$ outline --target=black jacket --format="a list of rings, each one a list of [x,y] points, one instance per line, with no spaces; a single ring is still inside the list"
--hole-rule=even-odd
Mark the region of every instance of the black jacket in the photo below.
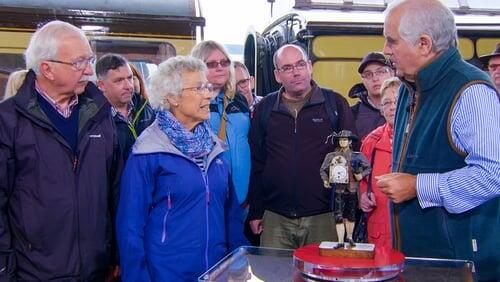
[[[0,280],[5,281],[7,277],[22,280],[60,280],[71,281],[76,280],[91,281],[102,280],[108,265],[110,256],[111,220],[121,168],[121,160],[109,105],[100,91],[92,83],[88,83],[84,93],[79,96],[79,125],[77,151],[75,155],[66,141],[56,130],[39,106],[34,85],[35,75],[31,70],[16,96],[0,103]]]
[[[250,131],[249,140],[251,150],[252,164],[250,183],[249,201],[250,207],[249,220],[261,219],[265,209],[290,218],[316,215],[330,211],[330,191],[324,188],[320,175],[320,168],[326,154],[334,150],[333,146],[330,142],[325,143],[328,135],[332,134],[332,127],[325,109],[325,99],[320,88],[313,82],[312,94],[310,99],[298,114],[297,119],[292,116],[286,107],[281,101],[282,90],[270,94],[263,99],[269,99],[270,95],[279,95],[274,106],[267,124],[267,129],[263,129],[259,121],[263,109],[264,101],[260,102],[255,109]],[[347,102],[340,94],[334,92],[339,127],[336,131],[346,129],[355,132],[355,128],[351,112]],[[264,147],[260,140],[265,134]]]
[[[128,123],[116,115],[113,118],[116,128],[121,152],[123,160],[126,160],[136,139],[142,132],[146,128],[154,121],[155,117],[155,113],[147,101],[142,97],[139,94],[135,93],[132,98],[132,102],[134,106],[132,113],[132,121]],[[129,127],[131,125],[134,129],[136,137]]]
[[[379,109],[375,108],[369,103],[366,95],[359,96],[360,101],[353,106],[351,108],[354,117],[359,139],[361,140],[372,131],[386,122]]]

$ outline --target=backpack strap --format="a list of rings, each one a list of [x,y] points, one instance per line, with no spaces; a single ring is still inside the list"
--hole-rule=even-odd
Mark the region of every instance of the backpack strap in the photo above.
[[[339,118],[338,114],[337,107],[334,96],[335,94],[333,90],[322,88],[321,89],[325,99],[325,109],[330,121],[331,125],[333,131],[337,131],[339,128]]]
[[[259,103],[260,116],[259,117],[259,124],[261,128],[261,134],[259,142],[262,149],[264,149],[266,136],[267,134],[267,126],[274,104],[275,104],[278,97],[278,92],[274,92],[274,93],[269,94],[262,99]]]

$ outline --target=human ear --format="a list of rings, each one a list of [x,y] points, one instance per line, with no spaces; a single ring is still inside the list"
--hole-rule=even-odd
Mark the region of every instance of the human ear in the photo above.
[[[422,55],[428,55],[431,53],[432,53],[433,46],[433,42],[432,38],[428,35],[426,34],[422,34],[419,39],[418,46]]]
[[[47,62],[46,63],[45,61],[40,63],[39,70],[40,74],[44,76],[47,79],[51,81],[53,81],[55,78],[54,74],[53,74],[51,65]]]

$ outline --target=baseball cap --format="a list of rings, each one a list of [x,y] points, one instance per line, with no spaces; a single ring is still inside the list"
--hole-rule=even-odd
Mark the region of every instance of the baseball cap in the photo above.
[[[363,58],[360,65],[358,69],[358,73],[362,73],[367,65],[371,63],[378,63],[389,67],[392,68],[391,64],[389,60],[385,58],[384,54],[380,52],[370,52]]]

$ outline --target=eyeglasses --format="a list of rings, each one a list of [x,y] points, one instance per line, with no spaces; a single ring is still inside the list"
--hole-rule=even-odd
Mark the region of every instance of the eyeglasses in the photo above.
[[[188,87],[180,89],[183,91],[186,90],[195,91],[197,95],[202,95],[208,92],[209,93],[213,93],[214,91],[214,86],[210,83],[206,83],[202,84],[198,85],[200,86]]]
[[[220,66],[224,68],[228,67],[230,65],[231,61],[227,60],[222,60],[218,61],[215,61],[205,62],[206,66],[210,69],[214,69]]]
[[[490,64],[489,63],[488,68],[490,71],[494,71],[498,68],[500,68],[500,64]]]
[[[308,65],[309,64],[305,61],[302,60],[300,61],[294,65],[289,64],[285,65],[278,69],[277,70],[283,73],[288,73],[286,74],[292,73],[294,69],[298,70],[302,70],[306,68]]]
[[[367,71],[362,73],[361,76],[362,78],[367,79],[372,79],[374,76],[379,77],[381,76],[389,73],[389,69],[385,68],[381,69],[380,69],[373,72]]]
[[[242,87],[240,88],[247,87],[249,84],[250,79],[248,78],[240,80],[237,82],[237,86]]]
[[[388,107],[392,105],[397,105],[397,100],[386,100],[388,101],[384,101],[382,104],[383,107]]]
[[[48,60],[46,61],[63,64],[71,66],[77,70],[80,71],[86,69],[89,64],[94,64],[96,59],[96,57],[94,56],[90,56],[92,57],[80,59],[73,62],[68,62],[56,60]]]

